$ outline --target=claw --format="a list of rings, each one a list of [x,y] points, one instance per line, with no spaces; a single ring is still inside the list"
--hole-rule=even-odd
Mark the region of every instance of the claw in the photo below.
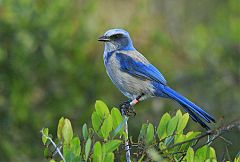
[[[127,110],[127,114],[126,115],[128,116],[135,117],[136,115],[135,109],[132,107],[131,107]]]
[[[123,102],[123,103],[119,105],[121,113],[127,116],[134,116],[132,117],[136,116],[136,113],[133,107],[133,106],[130,105],[130,101],[127,101]]]

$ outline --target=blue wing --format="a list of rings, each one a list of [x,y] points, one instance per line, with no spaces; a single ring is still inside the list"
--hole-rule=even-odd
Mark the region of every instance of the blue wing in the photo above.
[[[125,54],[120,53],[116,53],[116,57],[120,64],[120,67],[121,71],[125,72],[135,77],[137,77],[143,80],[149,80],[153,81],[166,85],[166,81],[163,76],[158,70],[157,68],[150,64],[145,64],[142,62],[135,60],[131,57]]]

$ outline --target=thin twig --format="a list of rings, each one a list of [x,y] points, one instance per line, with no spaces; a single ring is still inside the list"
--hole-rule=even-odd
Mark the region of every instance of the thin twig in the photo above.
[[[228,147],[226,146],[225,145],[227,157],[229,161],[232,161],[231,157],[229,153]]]
[[[219,136],[219,138],[220,138],[224,141],[229,145],[232,145],[232,142],[231,141],[227,139],[222,136]]]
[[[222,155],[221,162],[225,162],[226,160],[225,161],[226,148],[223,148],[225,149],[221,152],[223,152]]]
[[[199,140],[205,137],[210,135],[214,135],[208,142],[204,144],[197,148],[203,147],[201,146],[207,145],[211,143],[216,139],[220,137],[221,137],[222,134],[232,129],[232,128],[240,126],[240,121],[236,121],[226,126],[221,127],[215,130],[209,130],[203,134],[191,139],[181,142],[171,145],[164,149],[160,150],[161,153],[165,151],[180,145],[191,142],[196,140],[200,141]]]
[[[193,141],[198,140],[202,138],[207,136],[207,135],[211,134],[211,131],[207,131],[206,133],[191,139],[181,142],[171,145],[168,147],[160,151],[160,152],[164,152],[164,151],[168,150],[177,146],[179,146],[183,144],[188,143]]]
[[[125,125],[124,129],[126,134],[125,137],[125,143],[126,157],[126,162],[131,162],[130,156],[131,158],[130,149],[129,142],[128,137],[129,139],[128,134],[128,126],[127,119]],[[125,118],[126,120],[127,116],[125,114],[124,110],[122,108],[121,113],[124,119]]]
[[[49,140],[56,150],[57,152],[60,156],[63,161],[66,162],[66,161],[59,148],[49,136],[47,136],[43,133],[43,129],[42,128],[41,132],[43,136]]]

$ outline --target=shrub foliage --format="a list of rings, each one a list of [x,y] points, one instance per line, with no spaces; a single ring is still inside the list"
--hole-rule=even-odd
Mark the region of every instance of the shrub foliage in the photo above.
[[[42,128],[42,141],[45,147],[44,152],[44,156],[50,160],[50,162],[59,161],[73,162],[82,161],[89,161],[98,162],[105,161],[110,162],[116,160],[125,161],[125,150],[124,141],[127,136],[124,130],[125,123],[127,122],[128,118],[123,118],[120,112],[117,108],[112,108],[111,112],[105,103],[101,101],[96,101],[95,107],[95,111],[93,112],[91,117],[92,121],[91,128],[85,123],[82,127],[80,136],[73,132],[71,123],[69,119],[63,117],[59,120],[56,139],[54,139],[47,128]],[[131,160],[140,162],[143,161],[185,161],[189,162],[200,161],[217,161],[215,151],[210,142],[213,137],[209,135],[207,139],[199,144],[200,140],[205,137],[204,132],[185,131],[185,129],[189,119],[189,115],[187,113],[183,114],[179,109],[173,117],[169,113],[165,113],[160,120],[158,125],[156,126],[149,122],[142,124],[138,138],[131,137],[129,140],[131,145]],[[235,158],[235,161],[237,162],[240,158]]]

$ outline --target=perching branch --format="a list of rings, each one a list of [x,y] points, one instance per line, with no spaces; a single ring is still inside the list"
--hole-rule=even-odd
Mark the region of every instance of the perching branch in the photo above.
[[[128,126],[127,119],[125,125],[124,130],[126,134],[125,137],[125,143],[126,157],[126,162],[131,162],[130,156],[131,157],[129,144],[129,140],[127,139],[129,139],[128,134]],[[122,108],[121,111],[121,115],[122,115],[125,120],[127,117],[125,114],[124,110]]]
[[[57,152],[60,156],[63,161],[66,162],[66,161],[59,148],[58,146],[57,148],[57,146],[51,138],[43,133],[43,129],[41,130],[42,136],[43,136],[49,140],[56,150]]]
[[[164,149],[163,149],[160,151],[161,153],[172,148],[179,146],[183,144],[195,141],[195,140],[198,141],[203,138],[210,135],[214,135],[208,142],[200,146],[201,147],[205,145],[208,145],[212,143],[215,139],[220,138],[223,133],[227,132],[235,127],[239,127],[240,125],[240,121],[236,121],[226,126],[223,126],[217,129],[213,130],[209,130],[203,134],[200,135],[194,138],[181,142],[171,145]]]
[[[230,142],[225,139],[225,137],[224,139],[221,135],[227,132],[236,127],[239,127],[240,125],[240,121],[237,121],[233,122],[225,126],[219,127],[219,128],[215,130],[211,130],[209,133],[211,133],[208,135],[213,135],[213,137],[206,143],[199,147],[201,147],[205,145],[209,145],[218,138],[220,138],[224,140],[224,141],[228,143]]]

